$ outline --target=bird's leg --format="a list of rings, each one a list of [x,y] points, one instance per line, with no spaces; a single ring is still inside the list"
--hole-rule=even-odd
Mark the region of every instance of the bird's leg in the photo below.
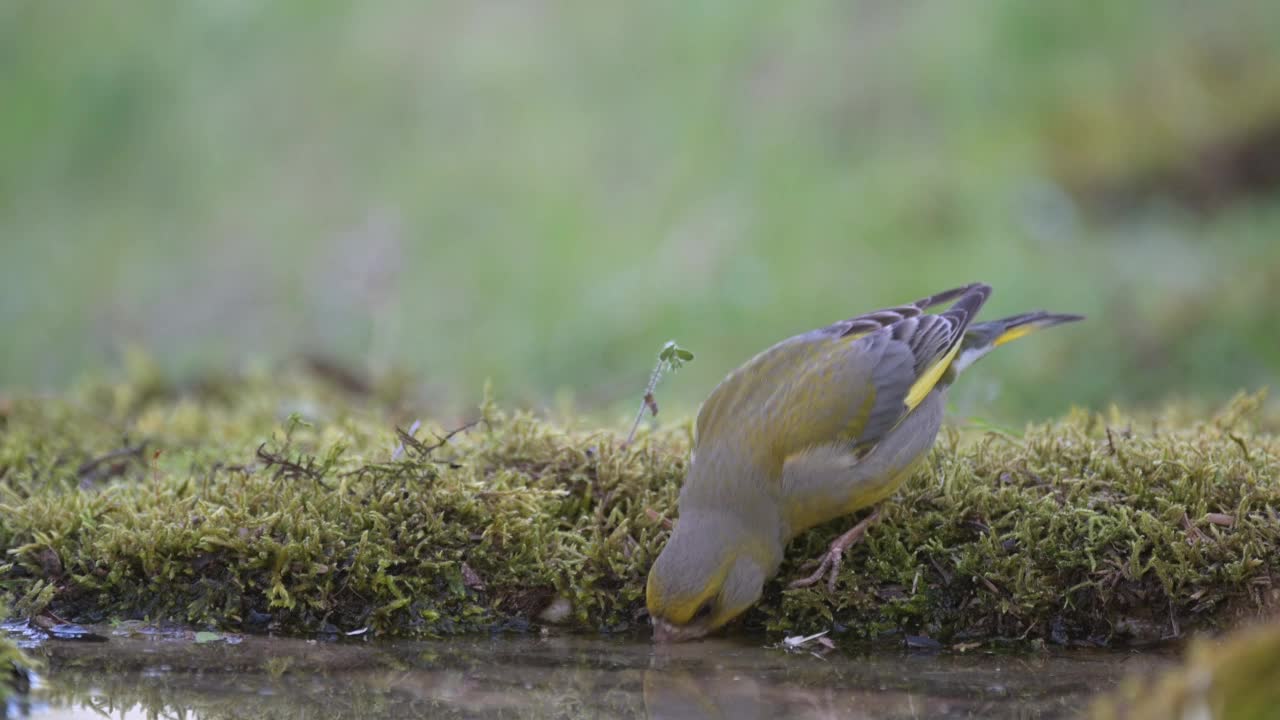
[[[790,588],[808,587],[817,583],[824,575],[828,575],[828,590],[834,594],[838,574],[842,561],[844,552],[850,547],[862,539],[870,525],[879,518],[880,512],[878,509],[846,532],[835,539],[831,544],[828,551],[822,556],[818,568],[810,576],[793,581],[789,584]]]

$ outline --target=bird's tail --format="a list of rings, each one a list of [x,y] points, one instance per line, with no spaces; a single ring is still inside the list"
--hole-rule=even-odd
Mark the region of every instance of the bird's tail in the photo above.
[[[949,372],[955,374],[960,372],[996,347],[1029,334],[1040,329],[1065,323],[1083,320],[1085,316],[1070,314],[1059,314],[1042,311],[1034,311],[992,321],[972,324],[967,328],[959,353],[950,365]]]

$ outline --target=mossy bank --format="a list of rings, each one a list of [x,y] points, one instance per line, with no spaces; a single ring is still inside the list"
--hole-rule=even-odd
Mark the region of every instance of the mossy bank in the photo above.
[[[382,401],[304,373],[264,374],[178,387],[146,375],[124,385],[92,384],[62,395],[0,397],[0,593],[15,614],[91,622],[140,618],[233,630],[424,635],[531,628],[550,619],[573,629],[620,631],[644,626],[644,575],[665,540],[688,457],[691,429],[687,421],[642,436],[628,448],[615,430],[583,430],[485,404],[471,417],[413,424],[430,410]],[[849,520],[816,529],[791,544],[787,562],[742,624],[749,629],[806,633],[833,627],[863,638],[898,632],[960,643],[1000,639],[1097,644],[1173,637],[1193,628],[1225,625],[1275,605],[1280,564],[1280,442],[1258,425],[1259,397],[1244,395],[1207,420],[1172,413],[1138,419],[1081,412],[1018,432],[966,428],[945,430],[928,462],[884,508],[883,518],[845,561],[834,595],[822,587],[790,591],[784,588]]]

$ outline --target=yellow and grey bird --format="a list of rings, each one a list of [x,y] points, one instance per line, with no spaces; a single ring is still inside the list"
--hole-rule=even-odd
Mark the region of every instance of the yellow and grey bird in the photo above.
[[[947,389],[961,371],[992,349],[1043,327],[1084,319],[1077,315],[1031,312],[989,322],[972,322],[990,294],[990,286],[977,283],[929,296],[910,304],[873,312],[789,338],[760,353],[723,380],[701,406],[696,422],[693,458],[678,500],[679,517],[674,531],[649,572],[646,601],[657,641],[677,641],[700,637],[734,619],[759,599],[764,583],[778,571],[787,542],[806,529],[872,505],[893,493],[932,447],[942,421]],[[829,570],[833,584],[842,552],[861,535],[865,522],[835,541],[816,574],[800,583],[813,583]],[[937,314],[925,313],[929,307],[954,301],[950,308]]]

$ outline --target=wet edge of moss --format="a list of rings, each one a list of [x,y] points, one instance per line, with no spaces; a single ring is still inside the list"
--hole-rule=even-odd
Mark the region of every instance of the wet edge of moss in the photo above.
[[[17,645],[10,640],[0,635],[0,704],[16,693],[24,692],[28,689],[29,681],[28,670],[36,665],[34,661],[20,650]],[[0,597],[0,619],[8,616],[9,610],[3,597]]]
[[[361,631],[408,637],[529,628],[550,616],[572,628],[621,632],[644,624],[643,579],[668,533],[692,435],[688,422],[647,434],[628,448],[617,431],[567,428],[523,412],[507,412],[487,401],[473,416],[411,429],[415,417],[407,408],[295,373],[283,378],[260,374],[180,387],[148,375],[123,384],[91,383],[65,395],[0,400],[0,593],[18,614],[86,622],[145,619],[232,630],[332,633]],[[742,624],[777,632],[809,632],[833,627],[857,637],[923,633],[947,642],[1021,641],[1086,644],[1157,640],[1234,622],[1276,605],[1274,581],[1280,566],[1280,445],[1257,425],[1262,395],[1242,395],[1205,421],[1178,409],[1139,418],[1079,411],[1020,432],[947,429],[927,462],[884,508],[883,518],[847,557],[834,595],[821,588],[787,590],[784,584],[854,519],[833,522],[794,541],[786,565]]]

